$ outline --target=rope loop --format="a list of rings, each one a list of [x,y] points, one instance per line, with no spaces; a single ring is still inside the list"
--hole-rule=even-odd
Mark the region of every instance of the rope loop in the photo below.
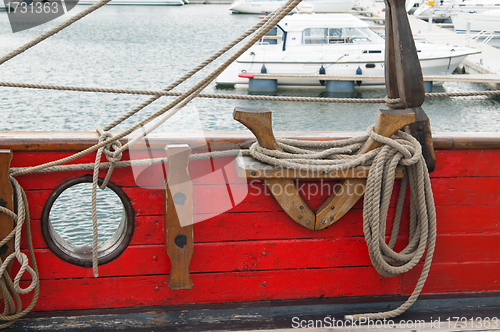
[[[115,138],[109,131],[105,131],[101,128],[97,128],[96,131],[100,134],[99,143],[109,141],[111,142],[98,150],[99,158],[100,163],[100,154],[104,154],[109,162],[110,162],[110,166],[107,172],[104,180],[102,185],[98,187],[102,190],[106,188],[117,162],[121,161],[122,155],[122,146],[119,140],[115,139]],[[98,163],[96,156],[96,164]]]
[[[263,149],[257,142],[250,147],[249,152],[255,159],[279,167],[318,172],[327,172],[338,171],[362,165],[371,165],[366,183],[363,213],[363,228],[370,258],[375,269],[383,276],[392,277],[410,270],[418,264],[427,250],[421,275],[413,292],[406,302],[396,309],[385,312],[346,316],[346,319],[359,319],[363,317],[373,319],[392,318],[404,312],[415,302],[426,280],[430,267],[434,251],[436,235],[436,217],[433,197],[428,173],[420,143],[412,136],[401,131],[395,135],[401,139],[392,139],[374,133],[374,126],[370,126],[367,131],[367,135],[350,139],[327,142],[319,142],[287,140],[276,140],[283,151]],[[398,237],[406,192],[409,185],[411,195],[410,214],[410,237],[408,245],[399,253],[393,250]],[[406,170],[403,177],[396,207],[396,212],[389,242],[385,240],[388,211],[395,181],[396,169],[398,165],[406,166]],[[369,138],[383,144],[383,146],[363,154],[356,154]]]
[[[387,107],[395,109],[399,109],[406,108],[406,106],[402,101],[400,98],[397,98],[393,99],[388,96],[385,96],[384,98],[384,102],[385,102]]]
[[[2,292],[4,300],[4,312],[0,316],[0,328],[5,328],[15,323],[16,320],[26,315],[36,304],[39,294],[39,280],[37,267],[32,243],[28,203],[26,195],[24,191],[15,179],[11,176],[11,182],[14,188],[14,201],[17,202],[17,214],[10,210],[4,207],[0,207],[0,212],[6,214],[12,218],[14,222],[14,228],[9,235],[0,241],[0,246],[2,246],[14,238],[14,250],[3,262],[0,258],[0,288]],[[21,252],[21,235],[24,224],[25,225],[28,248],[30,259],[25,253]],[[19,295],[28,293],[34,290],[33,298],[30,304],[23,310],[21,299]],[[12,281],[8,268],[14,259],[18,261],[21,267]],[[20,282],[26,271],[31,275],[31,283],[25,288],[20,287]],[[32,268],[29,264],[31,259]]]

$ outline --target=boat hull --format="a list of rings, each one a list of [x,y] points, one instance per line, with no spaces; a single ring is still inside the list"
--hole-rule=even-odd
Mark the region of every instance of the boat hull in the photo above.
[[[49,248],[42,235],[41,220],[42,208],[54,189],[65,180],[90,173],[82,171],[24,175],[17,178],[26,192],[29,201],[34,246],[40,273],[40,296],[34,310],[41,311],[183,305],[188,304],[335,298],[363,298],[410,295],[420,274],[419,268],[393,278],[382,277],[372,267],[363,235],[361,201],[340,220],[323,231],[311,231],[292,221],[266,189],[262,180],[248,180],[238,178],[231,157],[220,160],[191,162],[189,168],[194,187],[194,254],[189,268],[194,286],[188,290],[171,290],[167,285],[171,265],[165,249],[163,230],[163,197],[164,173],[161,165],[146,168],[141,183],[130,167],[115,169],[111,181],[122,188],[131,201],[135,217],[135,229],[130,243],[121,256],[99,268],[99,278],[93,278],[92,269],[63,262]],[[500,138],[435,135],[437,169],[430,174],[438,221],[437,247],[431,271],[421,294],[455,294],[500,292],[500,242],[498,238],[500,231],[500,169],[490,166],[500,163]],[[59,159],[98,141],[94,134],[42,134],[2,133],[0,147],[13,149],[12,167],[28,166]],[[164,157],[165,144],[187,143],[193,146],[206,146],[209,142],[211,150],[248,146],[250,135],[237,133],[221,135],[214,133],[205,139],[177,133],[150,137],[151,150],[138,153],[145,156]],[[327,198],[336,181],[317,181],[299,182],[299,190],[313,209]],[[336,139],[350,134],[334,133],[287,133],[286,137],[325,139]],[[397,247],[401,249],[407,240],[408,228],[406,215]],[[78,161],[84,163],[93,162],[94,156],[90,155]],[[392,220],[396,196],[395,192],[389,214]],[[205,171],[214,165],[217,171]],[[22,246],[26,251],[26,243],[23,239]],[[26,301],[32,296],[22,295]],[[194,147],[194,153],[202,151]]]
[[[188,2],[181,0],[115,0],[112,1],[107,4],[116,5],[136,5],[157,6],[181,6]],[[80,5],[92,5],[98,2],[97,0],[79,0],[78,3]]]
[[[451,17],[456,33],[465,33],[467,30],[467,24],[470,23],[470,27],[469,28],[470,32],[479,32],[484,31],[488,33],[500,33],[500,28],[498,24],[500,17],[500,10],[492,10],[494,11],[489,11],[474,13],[470,13],[464,12],[453,14]]]

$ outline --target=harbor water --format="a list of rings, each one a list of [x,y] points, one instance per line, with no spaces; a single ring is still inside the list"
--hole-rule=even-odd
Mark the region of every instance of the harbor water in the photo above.
[[[198,64],[258,22],[257,15],[235,15],[230,13],[227,5],[190,5],[180,7],[156,6],[105,6],[47,40],[0,66],[0,81],[9,82],[94,87],[160,90]],[[234,106],[253,107],[269,107],[273,112],[273,126],[276,131],[302,130],[321,131],[364,130],[374,123],[377,109],[384,108],[383,104],[300,103],[265,101],[247,101],[198,98],[190,103],[170,120],[160,127],[160,131],[237,131],[246,129],[231,118]],[[121,95],[83,92],[68,92],[11,88],[0,88],[1,131],[94,131],[98,127],[102,127],[148,98],[144,96]],[[422,106],[430,118],[433,132],[500,132],[500,97],[479,97],[462,97],[428,98]],[[91,243],[90,204],[76,204],[75,208],[89,209],[65,217],[65,198],[61,197],[62,207],[56,207],[51,217],[58,231],[69,241],[79,245]],[[0,54],[4,55],[87,7],[80,5],[64,16],[48,23],[22,32],[12,33],[6,12],[0,12]],[[449,82],[434,88],[434,92],[485,91],[493,88],[481,84]],[[174,97],[164,97],[114,129],[123,130],[172,101]],[[178,87],[173,91],[185,91],[227,59],[227,55]],[[318,97],[323,95],[323,91],[318,89],[296,90],[278,90],[277,95]],[[386,94],[384,89],[356,90],[355,98],[383,98]],[[105,238],[114,232],[121,216],[109,227],[104,223],[112,218],[100,214],[100,222],[104,220],[101,236]],[[203,92],[233,94],[248,94],[244,89],[219,89],[213,83]],[[72,220],[77,237],[69,233],[68,219]],[[88,234],[83,242],[78,242],[81,233]],[[87,188],[80,191],[83,196]],[[72,193],[70,199],[79,193]]]
[[[190,5],[177,7],[159,6],[117,6],[107,5],[29,50],[0,66],[0,81],[80,86],[160,90],[254,25],[260,19],[255,15],[231,15],[227,5]],[[96,127],[102,127],[123,113],[133,108],[149,97],[93,93],[31,90],[12,88],[0,88],[0,107],[3,115],[0,130],[22,130],[55,131],[79,130],[94,131]],[[343,104],[224,100],[197,98],[159,130],[193,130],[193,118],[199,118],[200,129],[206,131],[244,130],[243,126],[233,120],[231,115],[235,106],[268,107],[272,109],[275,130],[306,130],[321,131],[364,130],[374,122],[376,110],[384,104]],[[500,127],[500,105],[498,97],[449,97],[445,98],[427,98],[423,107],[429,116],[434,131],[498,132]],[[79,5],[63,17],[23,32],[11,33],[6,12],[0,12],[0,54],[6,54],[87,6]],[[492,89],[485,85],[470,83],[448,83],[434,87],[434,92],[479,91]],[[174,98],[165,96],[116,129],[124,129],[167,104]],[[222,61],[218,61],[173,91],[185,91],[203,77],[215,69]],[[290,90],[278,90],[278,95],[309,96],[318,97],[323,90]],[[386,94],[384,89],[356,90],[357,98],[383,98]],[[247,94],[245,89],[221,90],[212,83],[204,92],[216,93]]]

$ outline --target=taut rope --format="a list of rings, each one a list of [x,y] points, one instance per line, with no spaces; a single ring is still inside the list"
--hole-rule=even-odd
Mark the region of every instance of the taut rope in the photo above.
[[[251,95],[223,94],[219,93],[199,93],[197,97],[202,98],[227,99],[236,100],[254,100],[277,101],[300,102],[344,103],[385,103],[388,107],[395,108],[401,105],[400,99],[381,98],[349,98],[303,97],[281,96]],[[171,96],[176,97],[181,96],[184,92],[176,92],[165,89],[160,91],[154,90],[123,89],[111,88],[85,87],[24,83],[4,82],[0,82],[0,86],[8,87],[64,91],[84,92],[105,93],[136,95],[148,95],[155,96],[150,99],[157,99],[162,96]],[[492,90],[488,91],[452,92],[441,93],[433,92],[424,93],[426,98],[457,97],[492,96],[500,95],[500,90]],[[137,112],[129,111],[128,115],[123,115],[120,119],[108,125],[106,130],[109,130]]]
[[[363,216],[363,229],[372,264],[381,275],[391,277],[408,271],[418,263],[427,249],[423,270],[415,288],[408,300],[395,310],[385,312],[350,315],[345,319],[358,320],[362,317],[372,319],[392,318],[406,311],[417,299],[424,285],[431,265],[436,239],[436,214],[429,176],[422,152],[420,143],[412,136],[400,131],[396,134],[402,139],[394,140],[376,134],[371,126],[368,130],[368,135],[349,139],[326,142],[303,141],[277,139],[278,143],[284,151],[270,150],[260,147],[257,141],[250,147],[250,154],[256,159],[280,167],[317,172],[330,172],[341,171],[352,167],[371,164],[365,189]],[[406,170],[398,197],[396,212],[389,243],[385,242],[387,215],[395,178],[396,169],[398,165],[406,166]],[[399,253],[393,250],[398,237],[405,196],[408,182],[410,186],[411,197],[410,212],[410,235],[409,244]],[[365,154],[355,155],[368,137],[385,145]]]

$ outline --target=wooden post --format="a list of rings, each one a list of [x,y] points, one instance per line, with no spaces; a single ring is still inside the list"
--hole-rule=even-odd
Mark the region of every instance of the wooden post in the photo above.
[[[425,88],[420,64],[414,42],[413,37],[406,13],[405,4],[405,0],[385,0],[386,6],[386,25],[385,78],[388,97],[394,99],[400,97],[404,105],[402,108],[411,108],[415,114],[416,122],[409,126],[411,134],[418,140],[422,147],[422,151],[429,171],[433,171],[435,167],[436,162],[432,136],[429,119],[421,106],[425,100]]]
[[[9,176],[10,163],[12,158],[12,154],[11,150],[5,149],[0,149],[0,205],[10,210],[13,210],[13,191]],[[12,218],[6,214],[0,212],[0,239],[3,239],[10,234],[14,227],[14,222]],[[0,248],[0,258],[4,261],[14,250],[14,244],[12,239]],[[10,264],[7,271],[10,271],[12,264]],[[0,291],[0,298],[3,298],[3,295]]]
[[[12,158],[12,154],[11,150],[4,149],[0,149],[0,205],[10,210],[13,210],[13,191],[10,180],[9,175],[10,163]],[[4,238],[9,234],[10,234],[14,227],[14,222],[11,217],[1,212],[0,217],[0,239]],[[3,262],[8,255],[14,251],[13,240],[10,240],[7,244],[0,248],[0,256]]]
[[[194,286],[189,273],[189,267],[193,251],[193,203],[192,184],[188,170],[189,155],[191,154],[191,150],[187,144],[180,145],[170,145],[165,148],[169,162],[168,173],[166,185],[164,192],[165,201],[164,208],[164,229],[165,233],[166,249],[171,261],[171,268],[168,280],[168,287],[173,290],[191,289]]]

